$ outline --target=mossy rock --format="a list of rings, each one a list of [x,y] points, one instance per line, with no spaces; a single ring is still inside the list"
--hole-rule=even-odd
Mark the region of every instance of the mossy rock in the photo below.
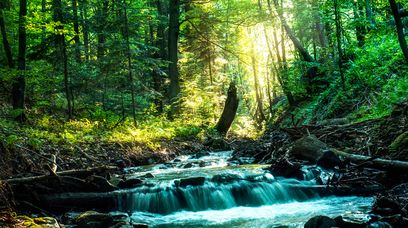
[[[408,131],[405,132],[401,134],[390,144],[389,149],[391,152],[395,152],[404,147],[404,146],[407,147],[408,145]]]
[[[88,211],[79,215],[75,220],[77,227],[82,228],[100,228],[109,227],[113,225],[113,219],[111,215],[105,213],[101,213],[94,211]]]

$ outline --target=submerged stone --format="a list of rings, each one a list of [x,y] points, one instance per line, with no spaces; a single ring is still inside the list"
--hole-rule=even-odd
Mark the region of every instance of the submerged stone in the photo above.
[[[205,180],[205,178],[203,177],[194,177],[190,178],[182,179],[178,182],[175,182],[177,186],[182,187],[186,187],[190,185],[191,186],[200,186],[204,184]]]
[[[118,187],[123,189],[132,188],[139,186],[139,185],[144,182],[140,179],[138,178],[132,178],[124,180],[123,180],[118,183]]]

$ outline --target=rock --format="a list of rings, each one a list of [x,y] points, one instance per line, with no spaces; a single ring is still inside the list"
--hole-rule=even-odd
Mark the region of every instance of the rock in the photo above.
[[[400,205],[396,200],[386,197],[383,196],[376,199],[373,206],[373,213],[376,214],[384,216],[393,215],[401,213],[401,210]]]
[[[403,217],[401,214],[396,214],[394,215],[381,217],[379,221],[390,225],[390,227],[408,227],[408,218]]]
[[[178,182],[175,182],[177,186],[181,187],[185,187],[190,185],[191,186],[199,186],[204,184],[205,180],[205,178],[203,177],[194,177],[190,178],[182,179]]]
[[[316,216],[308,220],[304,226],[304,228],[327,228],[338,227],[338,225],[335,220],[330,218],[326,216]]]
[[[80,228],[100,228],[109,227],[113,225],[113,219],[111,215],[105,213],[101,213],[94,211],[88,211],[79,215],[75,220],[76,225]]]
[[[198,159],[205,156],[209,156],[211,154],[207,151],[201,151],[197,153],[190,158],[197,159]]]
[[[127,213],[117,212],[111,212],[108,214],[112,217],[114,225],[115,224],[121,223],[125,224],[129,224],[131,219],[130,218],[128,214]]]
[[[275,176],[279,176],[287,178],[293,178],[297,179],[302,180],[304,179],[303,172],[301,169],[301,165],[297,163],[293,163],[286,159],[281,159],[272,165],[268,168],[266,169],[268,170]]]
[[[188,163],[184,165],[183,168],[187,169],[188,168],[192,168],[193,167],[193,163]]]
[[[371,223],[366,227],[371,228],[392,228],[392,227],[389,223],[385,222],[378,221],[376,222]]]
[[[95,175],[92,175],[88,180],[91,184],[95,185],[98,191],[103,192],[110,192],[118,189],[117,188],[112,184],[106,179],[103,177]]]
[[[133,223],[132,226],[133,224],[133,228],[147,228],[150,227],[146,224],[140,223]]]
[[[142,183],[144,182],[141,179],[137,178],[131,178],[129,179],[123,180],[118,183],[118,187],[122,189],[134,188],[138,186]]]
[[[147,173],[145,174],[139,177],[144,178],[154,178],[155,176],[151,173]]]
[[[39,227],[44,228],[60,228],[60,226],[58,222],[55,218],[47,217],[42,217],[40,218],[35,218],[33,219],[34,221]]]
[[[342,166],[342,162],[338,156],[332,151],[328,150],[327,150],[322,153],[324,154],[320,156],[317,161],[316,164],[321,167],[325,169],[333,169],[337,166],[340,167]]]
[[[345,228],[366,228],[367,226],[367,224],[365,223],[357,223],[346,221],[344,220],[342,216],[337,216],[339,217],[334,218],[335,222],[337,223],[338,227]]]
[[[200,161],[199,163],[199,167],[206,167],[207,165],[207,163],[203,161]]]
[[[224,174],[218,174],[213,176],[211,180],[213,182],[222,184],[231,183],[238,180],[241,180],[242,178],[241,176],[237,174],[226,173]]]
[[[294,146],[293,144],[291,151],[290,149],[290,154],[300,159],[305,159],[312,162],[316,162],[322,155],[324,150],[328,149],[326,144],[319,140],[316,136],[312,135],[308,136],[306,136],[294,142]]]
[[[231,149],[231,146],[221,137],[211,137],[207,139],[203,144],[206,148],[212,151],[226,151]]]

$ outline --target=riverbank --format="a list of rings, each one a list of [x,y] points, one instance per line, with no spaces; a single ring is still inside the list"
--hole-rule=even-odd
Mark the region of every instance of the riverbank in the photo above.
[[[321,186],[325,186],[332,191],[324,194],[351,195],[367,195],[380,194],[373,208],[373,213],[379,216],[376,220],[394,224],[405,224],[406,218],[405,204],[397,199],[406,197],[406,187],[407,177],[405,173],[400,170],[394,170],[390,167],[384,170],[378,167],[372,167],[372,163],[377,159],[398,160],[403,161],[407,160],[406,132],[408,131],[407,106],[403,105],[396,107],[389,117],[357,123],[339,125],[326,123],[325,125],[303,126],[288,128],[270,128],[259,140],[232,140],[228,141],[217,137],[208,137],[204,140],[197,138],[179,138],[157,142],[160,146],[155,149],[148,145],[133,143],[80,142],[79,144],[47,145],[38,150],[25,144],[10,149],[10,145],[2,145],[2,162],[9,168],[2,170],[3,180],[12,177],[16,179],[42,175],[44,179],[24,182],[25,188],[9,188],[10,184],[3,182],[1,187],[2,207],[6,211],[0,215],[0,222],[7,222],[11,224],[21,222],[36,222],[29,218],[39,214],[45,216],[55,216],[54,213],[48,213],[33,203],[25,204],[23,208],[18,202],[22,192],[29,190],[35,194],[42,195],[56,193],[73,192],[109,192],[117,189],[120,181],[125,181],[123,168],[151,164],[165,164],[180,154],[192,155],[196,154],[201,156],[206,155],[206,151],[235,150],[232,160],[238,165],[250,163],[267,163],[272,164],[268,171],[274,175],[289,178],[301,179],[300,170],[304,164],[313,165],[318,161],[312,161],[295,153],[293,149],[302,138],[313,136],[325,146],[316,150],[322,151],[331,148],[349,153],[363,155],[371,157],[367,161],[358,163],[337,156],[333,158],[337,163],[328,168],[339,174],[333,176],[329,182],[319,182]],[[91,167],[114,167],[114,168],[78,176],[75,172],[67,175],[60,171],[75,170],[80,173],[85,169]],[[56,179],[50,170],[52,163],[52,155],[56,153],[57,168]],[[11,208],[17,209],[20,214],[26,214],[31,217],[19,217],[10,212]],[[80,179],[80,183],[72,182],[72,178]],[[22,201],[33,198],[33,194],[29,196]],[[199,163],[190,165],[201,167]],[[46,220],[51,223],[56,221]]]

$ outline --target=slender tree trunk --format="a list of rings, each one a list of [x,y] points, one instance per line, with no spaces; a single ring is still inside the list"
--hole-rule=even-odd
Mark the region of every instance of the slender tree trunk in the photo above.
[[[165,25],[164,18],[166,18],[166,14],[163,5],[162,0],[155,0],[155,5],[158,13],[159,19],[157,30],[157,34],[154,46],[155,45],[159,49],[154,52],[153,57],[162,60],[166,60],[166,48],[165,29]],[[161,94],[162,94],[163,80],[161,70],[158,66],[156,70],[155,68],[152,73],[154,90],[159,94],[155,97],[154,101],[156,108],[159,113],[163,113],[163,100]]]
[[[8,40],[4,18],[3,11],[4,10],[0,9],[0,26],[2,38],[3,46],[9,68],[14,68],[14,63],[12,54],[12,50]]]
[[[81,22],[83,36],[85,59],[88,63],[90,59],[89,52],[89,35],[88,18],[87,7],[86,0],[82,0],[80,6],[82,10],[80,10]]]
[[[126,44],[126,51],[128,66],[128,78],[130,86],[131,95],[132,103],[132,114],[134,125],[135,126],[137,126],[136,113],[136,109],[135,92],[133,76],[132,71],[132,56],[130,47],[129,34],[129,26],[127,12],[127,5],[126,0],[123,0],[124,10],[125,25],[124,26],[124,32]]]
[[[254,84],[256,99],[256,114],[255,114],[257,121],[256,121],[259,128],[263,127],[262,126],[262,124],[266,119],[263,108],[263,102],[258,79],[258,74],[256,64],[256,60],[253,53],[252,54],[251,58],[252,62],[252,67],[254,79]]]
[[[63,63],[64,86],[67,102],[67,109],[68,119],[72,119],[73,115],[73,106],[72,91],[70,87],[69,75],[68,70],[68,60],[66,44],[65,40],[64,27],[63,5],[61,0],[53,0],[54,4],[53,3],[54,11],[54,21],[58,21],[62,24],[55,28],[58,32],[56,36],[57,46],[58,44],[59,50],[60,58]]]
[[[98,17],[97,36],[97,43],[98,41],[97,50],[97,56],[98,60],[102,59],[104,57],[105,53],[105,45],[106,39],[105,34],[106,20],[108,8],[108,4],[109,4],[108,0],[101,0],[99,3],[98,9],[97,14],[98,12]]]
[[[342,85],[342,86],[345,91],[345,83],[343,67],[343,61],[342,63],[343,56],[342,41],[341,43],[342,38],[341,25],[341,15],[339,7],[338,0],[334,0],[334,7],[336,30],[337,46],[339,59],[338,60],[339,71],[340,73]]]
[[[314,62],[314,60],[312,56],[309,53],[303,46],[292,30],[287,23],[280,9],[279,8],[279,4],[277,0],[273,0],[277,14],[287,34],[292,41],[295,47],[304,60],[304,61],[309,62]],[[268,1],[268,7],[269,7],[271,12],[272,12],[271,7],[270,0],[266,0]]]
[[[179,75],[178,66],[178,49],[179,29],[180,7],[180,0],[169,0],[169,19],[168,42],[168,52],[169,68],[168,72],[170,80],[170,83],[168,93],[169,99],[172,104],[172,109],[170,115],[171,117],[178,109],[178,99],[180,92]]]
[[[80,47],[80,37],[79,28],[78,11],[78,7],[77,0],[72,0],[73,21],[73,25],[75,34],[74,38],[75,44],[75,58],[77,62],[80,62],[81,58]]]
[[[356,0],[358,1],[353,1],[353,8],[354,18],[356,26],[355,25],[356,33],[356,37],[358,46],[361,47],[364,45],[364,41],[366,33],[366,29],[362,22],[363,18],[364,20],[363,13],[363,4],[362,0]]]
[[[395,0],[389,0],[389,1],[393,15],[396,25],[397,34],[401,49],[403,53],[407,63],[408,65],[408,48],[404,33],[404,30],[401,18],[399,14],[399,8]]]
[[[18,38],[19,42],[18,53],[18,70],[19,72],[17,77],[13,83],[12,90],[12,101],[13,109],[17,109],[21,111],[16,118],[18,121],[23,122],[25,119],[24,109],[25,93],[25,81],[26,59],[26,32],[25,23],[26,19],[25,18],[27,14],[27,0],[20,0],[19,23],[19,27],[18,31],[19,33]]]

